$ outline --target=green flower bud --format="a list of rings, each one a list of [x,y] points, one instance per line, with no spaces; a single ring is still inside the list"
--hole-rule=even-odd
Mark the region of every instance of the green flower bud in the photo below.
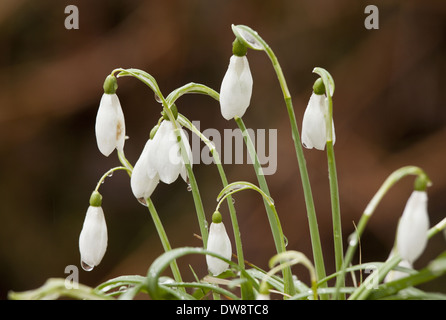
[[[95,190],[91,195],[90,200],[89,199],[90,206],[96,207],[100,207],[102,204],[102,196],[99,192]]]
[[[414,190],[417,191],[426,191],[427,187],[431,186],[431,182],[429,178],[424,174],[420,174],[422,175],[418,175],[414,183]]]
[[[103,89],[104,89],[104,93],[109,94],[115,94],[118,87],[117,80],[115,76],[113,75],[108,75],[104,82]]]
[[[215,211],[212,216],[212,222],[217,224],[222,222],[222,217],[220,212],[219,211]]]
[[[242,43],[238,38],[236,38],[233,43],[233,50],[232,50],[234,55],[241,57],[245,56],[247,52],[247,46]]]
[[[321,78],[318,78],[315,82],[313,86],[313,92],[318,95],[324,95],[326,93],[325,86]]]

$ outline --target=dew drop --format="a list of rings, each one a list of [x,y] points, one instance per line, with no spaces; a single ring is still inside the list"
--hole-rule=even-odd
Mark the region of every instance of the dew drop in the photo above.
[[[119,292],[123,292],[127,291],[128,287],[127,285],[125,285],[121,286],[118,290]]]
[[[147,207],[148,206],[146,200],[142,197],[137,199],[139,203]]]
[[[235,199],[236,198],[232,197],[232,204],[235,204]]]
[[[92,266],[83,261],[81,261],[81,268],[82,266],[83,270],[88,271],[92,271],[94,267],[95,266]]]
[[[188,184],[187,187],[187,191],[190,191],[188,192],[192,191],[192,188],[190,184]]]
[[[113,176],[113,172],[112,172],[108,174],[107,177],[112,177]]]
[[[162,101],[158,94],[155,93],[154,96],[155,100],[159,103],[162,103]]]
[[[349,243],[349,246],[356,246],[358,242],[357,239],[355,232],[354,234],[351,234],[348,239]]]

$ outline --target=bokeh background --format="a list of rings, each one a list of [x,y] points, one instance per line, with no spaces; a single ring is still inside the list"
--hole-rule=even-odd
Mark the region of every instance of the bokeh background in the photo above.
[[[335,78],[334,114],[337,138],[335,148],[338,171],[344,236],[347,240],[367,203],[388,175],[401,166],[416,165],[423,168],[434,182],[428,193],[431,225],[444,218],[446,210],[446,134],[445,75],[446,4],[443,0],[409,1],[305,0],[245,1],[235,0],[109,1],[1,0],[0,8],[0,297],[5,299],[9,290],[20,291],[37,288],[49,277],[66,277],[65,266],[79,266],[79,282],[93,286],[115,276],[126,274],[145,274],[152,261],[163,251],[147,209],[134,200],[126,173],[118,172],[101,187],[109,234],[109,247],[101,265],[89,273],[80,269],[78,239],[90,195],[101,175],[119,163],[115,153],[106,159],[95,146],[94,123],[104,78],[116,67],[143,69],[154,76],[165,94],[190,81],[202,83],[218,90],[229,60],[233,38],[230,24],[246,24],[258,31],[274,50],[280,61],[292,95],[299,126],[315,79],[312,69],[317,66],[326,68]],[[261,52],[248,52],[254,82],[252,104],[243,118],[247,126],[254,129],[278,129],[278,172],[267,178],[290,248],[312,256],[304,202],[288,118],[278,83],[268,58]],[[136,161],[160,111],[151,91],[135,78],[119,79],[118,93],[125,113],[127,129],[126,155],[132,163]],[[406,178],[390,191],[378,208],[361,240],[362,262],[386,260],[393,243],[398,219],[412,190],[413,178]],[[201,245],[193,233],[199,233],[192,198],[180,178],[172,185],[159,185],[152,198],[163,222],[173,247]],[[255,192],[243,192],[235,196],[246,260],[265,268],[275,250],[261,198]],[[333,272],[333,247],[326,159],[324,152],[305,149],[328,272]],[[177,108],[190,119],[200,121],[201,128],[236,128],[236,124],[221,118],[218,103],[208,97],[191,95],[181,98]],[[221,185],[215,166],[201,164],[194,167],[208,217],[212,214]],[[445,238],[440,234],[429,242],[429,247],[414,267],[421,268],[445,249]],[[206,275],[205,258],[194,256],[179,260],[185,279],[192,279],[189,265],[201,276]],[[253,169],[246,165],[225,165],[229,180],[256,181]],[[79,7],[79,30],[68,30],[64,27],[65,7],[71,3]],[[370,3],[379,8],[379,30],[367,30],[364,26],[365,8]],[[446,292],[444,279],[423,287],[435,291]],[[305,281],[308,272],[296,266],[295,273]],[[224,206],[222,212],[230,228],[227,210]]]

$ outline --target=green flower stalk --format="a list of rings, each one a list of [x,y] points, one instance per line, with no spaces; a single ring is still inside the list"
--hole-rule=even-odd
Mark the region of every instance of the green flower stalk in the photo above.
[[[247,26],[241,25],[233,25],[232,29],[237,39],[250,49],[264,51],[269,58],[276,73],[283,95],[290,122],[293,140],[299,167],[304,194],[313,252],[314,263],[318,279],[322,279],[326,277],[325,267],[316,214],[312,192],[305,160],[293,105],[291,95],[289,91],[288,86],[278,59],[273,51],[266,42],[262,39],[258,33]]]
[[[343,243],[339,195],[337,174],[334,151],[335,135],[333,116],[333,103],[332,99],[335,88],[334,81],[330,73],[322,68],[316,68],[312,71],[321,77],[314,83],[312,97],[309,105],[305,113],[303,121],[303,143],[314,143],[316,148],[320,150],[324,150],[324,144],[326,144],[330,192],[332,212],[333,233],[336,271],[341,270],[343,265]],[[310,104],[312,99],[317,99],[315,104]],[[308,122],[310,117],[314,118],[309,124]],[[309,125],[317,126],[312,129]],[[304,126],[308,130],[304,133]],[[304,138],[312,138],[304,140]]]

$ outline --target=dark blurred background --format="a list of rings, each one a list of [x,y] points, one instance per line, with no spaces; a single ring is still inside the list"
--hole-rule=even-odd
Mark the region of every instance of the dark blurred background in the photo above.
[[[326,68],[335,78],[334,114],[337,140],[335,147],[339,180],[344,236],[347,240],[367,203],[388,175],[401,166],[416,165],[423,168],[434,182],[428,193],[431,226],[445,217],[446,171],[446,140],[445,69],[446,4],[443,0],[433,1],[281,0],[271,1],[207,0],[171,1],[1,0],[0,5],[0,208],[1,212],[0,243],[0,297],[5,298],[9,290],[20,291],[37,288],[49,277],[66,277],[64,270],[67,265],[79,266],[79,282],[93,286],[118,275],[145,274],[152,261],[163,251],[147,209],[134,200],[125,172],[116,173],[100,188],[109,231],[109,246],[101,265],[89,273],[80,269],[78,239],[91,193],[102,174],[119,163],[115,153],[106,159],[97,149],[94,133],[94,124],[104,78],[116,67],[144,69],[155,77],[164,95],[187,82],[199,82],[218,90],[229,60],[233,38],[230,24],[246,24],[258,31],[278,56],[292,95],[299,126],[315,79],[312,69],[317,66]],[[278,165],[276,174],[266,177],[289,243],[287,249],[298,250],[312,257],[305,207],[289,122],[279,86],[269,60],[264,53],[250,51],[248,55],[254,82],[252,102],[244,117],[247,126],[256,129],[278,129]],[[159,116],[160,108],[149,89],[134,78],[119,79],[118,93],[125,113],[127,129],[126,155],[132,163],[136,161],[152,127]],[[381,261],[387,258],[394,240],[397,221],[412,190],[413,179],[409,176],[392,189],[379,206],[361,240],[362,262]],[[192,198],[180,178],[170,186],[160,184],[152,197],[173,247],[201,245],[193,233],[199,233]],[[235,196],[246,260],[265,268],[275,250],[261,198],[255,192],[243,192]],[[326,157],[324,152],[305,149],[328,273],[333,272],[333,245]],[[206,96],[188,95],[178,101],[178,109],[190,119],[200,121],[201,128],[236,128],[236,124],[222,119],[217,102]],[[194,167],[207,215],[210,220],[221,185],[216,167],[201,164]],[[429,242],[428,248],[414,265],[420,269],[445,249],[445,238],[439,234]],[[253,169],[247,165],[225,165],[229,181],[245,180],[257,183]],[[188,264],[202,277],[206,274],[204,257],[192,256],[179,261],[185,280],[193,279]],[[364,26],[365,8],[370,3],[379,8],[379,30],[367,30]],[[67,30],[64,25],[66,5],[76,5],[79,10],[79,30]],[[430,290],[445,292],[445,278],[424,287]],[[296,266],[295,273],[305,281],[308,272]],[[223,206],[222,213],[231,232],[227,207]]]

